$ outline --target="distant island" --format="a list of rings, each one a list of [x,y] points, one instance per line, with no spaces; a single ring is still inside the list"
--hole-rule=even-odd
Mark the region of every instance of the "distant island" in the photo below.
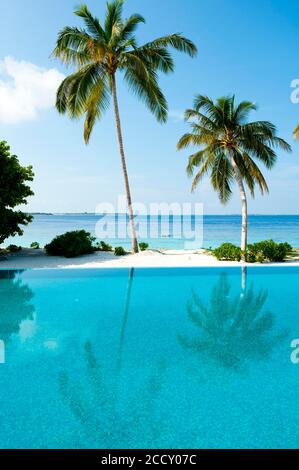
[[[55,214],[51,213],[37,212],[30,212],[29,214],[33,216],[36,215],[43,215],[52,216]]]

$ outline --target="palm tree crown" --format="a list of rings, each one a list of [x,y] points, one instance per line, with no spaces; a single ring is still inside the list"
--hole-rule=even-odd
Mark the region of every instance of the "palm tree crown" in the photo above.
[[[167,48],[172,47],[193,57],[197,51],[194,44],[180,34],[173,34],[159,38],[139,47],[134,33],[138,25],[145,22],[144,18],[138,14],[134,14],[124,21],[122,17],[123,0],[115,0],[107,4],[107,11],[105,20],[103,25],[91,14],[86,5],[81,5],[75,10],[75,14],[83,19],[85,28],[66,27],[60,32],[53,55],[61,59],[62,63],[75,66],[77,70],[66,78],[62,83],[57,94],[57,108],[60,113],[68,112],[71,118],[79,118],[85,113],[84,137],[87,144],[96,120],[100,118],[108,106],[113,77],[117,71],[123,72],[125,80],[130,88],[148,107],[161,123],[167,120],[167,102],[159,87],[157,74],[158,70],[166,73],[174,71],[174,62]]]
[[[204,176],[210,173],[212,185],[217,192],[221,201],[225,203],[229,200],[232,193],[232,182],[239,178],[247,185],[253,197],[256,183],[262,192],[268,192],[268,186],[260,170],[254,160],[260,160],[269,170],[275,164],[277,157],[275,149],[280,148],[287,151],[291,151],[290,145],[276,135],[276,128],[272,123],[265,121],[246,122],[250,111],[257,109],[255,104],[246,100],[235,106],[235,97],[223,97],[214,102],[206,96],[198,95],[195,100],[193,109],[186,110],[185,115],[186,120],[192,119],[191,126],[192,132],[185,134],[178,143],[178,149],[182,149],[192,145],[202,147],[197,152],[190,156],[187,171],[188,175],[193,175],[195,167],[199,169],[193,180],[192,189],[194,190]]]

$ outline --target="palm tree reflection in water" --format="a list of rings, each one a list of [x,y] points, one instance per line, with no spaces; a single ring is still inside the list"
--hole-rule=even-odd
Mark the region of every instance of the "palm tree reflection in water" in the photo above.
[[[157,446],[163,427],[160,420],[155,417],[155,406],[162,384],[162,376],[164,372],[164,364],[160,364],[146,377],[141,386],[132,383],[133,395],[125,383],[122,392],[118,392],[119,397],[115,396],[114,381],[98,361],[94,353],[93,347],[90,341],[86,341],[84,348],[84,355],[86,370],[86,377],[77,379],[64,370],[59,376],[59,389],[64,401],[68,406],[73,415],[79,422],[85,434],[96,446],[111,448],[115,446],[126,447],[137,441],[140,435],[144,435],[147,446]]]
[[[191,301],[187,304],[188,317],[200,332],[197,336],[178,335],[179,342],[184,347],[203,354],[203,358],[209,357],[225,368],[240,369],[250,359],[262,360],[270,356],[273,350],[286,336],[286,332],[272,334],[275,322],[273,314],[265,309],[268,292],[264,288],[255,293],[253,286],[246,286],[246,271],[242,271],[241,295],[231,296],[231,286],[227,274],[221,274],[217,283],[212,290],[209,305],[204,304],[193,290]]]
[[[121,374],[123,366],[123,357],[126,331],[129,314],[134,275],[134,269],[130,269],[129,273],[121,331],[115,370],[114,374],[109,374],[97,359],[92,343],[87,339],[84,346],[84,356],[85,374],[82,380],[82,374],[77,379],[66,371],[61,372],[59,376],[59,389],[64,401],[68,406],[73,415],[79,422],[86,436],[97,445],[102,447],[113,448],[114,443],[119,447],[127,447],[134,444],[142,434],[147,445],[157,447],[163,428],[161,418],[157,418],[155,414],[156,403],[163,383],[163,378],[165,371],[165,366],[164,362],[158,362],[149,372],[141,383],[132,382],[129,388],[127,376],[121,384]]]

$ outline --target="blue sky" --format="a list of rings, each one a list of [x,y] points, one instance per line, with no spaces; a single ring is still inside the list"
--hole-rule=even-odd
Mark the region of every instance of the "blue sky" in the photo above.
[[[223,207],[211,189],[208,180],[204,181],[195,194],[190,193],[190,182],[185,173],[188,152],[176,152],[176,143],[187,128],[181,117],[184,110],[191,106],[195,93],[207,94],[213,98],[235,92],[237,100],[248,99],[258,103],[260,110],[252,115],[252,119],[268,119],[276,124],[282,137],[293,143],[292,131],[299,118],[299,105],[291,102],[291,81],[299,77],[298,49],[299,15],[299,1],[258,0],[126,0],[125,15],[139,11],[146,19],[146,24],[139,27],[140,43],[167,33],[181,32],[197,44],[200,53],[196,59],[175,53],[176,69],[174,75],[162,76],[160,82],[168,100],[170,115],[167,125],[159,125],[146,108],[119,82],[120,105],[128,167],[134,200],[140,202],[203,202],[205,214],[239,213],[240,205],[237,189],[230,203]],[[81,24],[72,13],[77,0],[11,0],[2,3],[0,25],[2,39],[0,43],[0,93],[11,103],[10,114],[4,99],[0,103],[0,119],[1,139],[6,139],[23,164],[32,164],[36,175],[33,186],[35,193],[28,206],[30,211],[72,212],[94,211],[97,204],[104,201],[115,203],[118,195],[124,193],[112,108],[106,113],[103,120],[96,126],[90,145],[86,147],[83,142],[81,122],[75,122],[58,115],[52,106],[53,92],[47,97],[49,81],[59,81],[60,73],[67,72],[57,61],[49,58],[58,32],[63,26]],[[294,143],[292,155],[280,153],[278,162],[274,170],[265,173],[270,187],[270,196],[258,197],[249,203],[249,213],[299,213],[299,143]],[[105,7],[104,0],[87,0],[87,4],[96,15],[102,17]],[[4,74],[10,66],[18,72],[15,76],[17,91],[10,95],[12,85]],[[29,80],[33,69],[35,80],[43,80],[43,84]],[[30,81],[24,97],[24,83]],[[48,70],[36,69],[28,63]]]

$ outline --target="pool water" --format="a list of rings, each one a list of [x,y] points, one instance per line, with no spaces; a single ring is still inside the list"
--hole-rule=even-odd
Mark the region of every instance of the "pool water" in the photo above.
[[[0,271],[0,339],[5,349],[5,363],[0,365],[0,399],[1,448],[289,448],[299,448],[299,404],[298,400],[299,366],[291,361],[291,342],[299,336],[299,268],[253,267],[242,273],[240,268],[79,270]]]

